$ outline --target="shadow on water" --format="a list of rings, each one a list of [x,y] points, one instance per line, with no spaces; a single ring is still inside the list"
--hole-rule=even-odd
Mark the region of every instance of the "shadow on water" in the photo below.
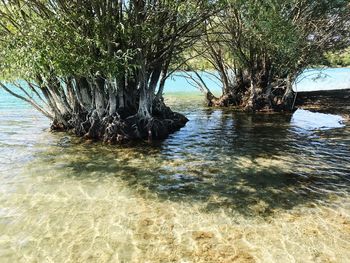
[[[83,180],[89,177],[104,177],[121,179],[130,188],[143,193],[155,193],[160,200],[169,200],[177,202],[199,202],[204,205],[206,211],[212,211],[223,208],[247,216],[268,216],[279,210],[286,210],[301,205],[312,205],[319,202],[327,203],[332,197],[350,193],[350,153],[349,128],[304,130],[294,123],[298,122],[289,115],[275,114],[271,115],[234,113],[217,110],[203,110],[189,115],[191,120],[187,126],[164,142],[132,148],[117,148],[110,146],[72,144],[65,148],[57,147],[58,151],[40,158],[46,158],[53,169],[62,169],[66,175],[78,180]],[[64,154],[63,161],[57,161],[58,156]]]

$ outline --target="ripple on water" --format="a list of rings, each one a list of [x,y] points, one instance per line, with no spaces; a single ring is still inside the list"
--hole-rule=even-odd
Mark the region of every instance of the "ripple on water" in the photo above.
[[[63,134],[51,134],[43,131],[48,121],[31,112],[17,110],[18,116],[23,115],[28,122],[0,122],[0,181],[0,258],[3,262],[214,262],[346,262],[350,257],[349,247],[350,233],[350,177],[350,153],[349,126],[339,123],[339,117],[314,115],[304,111],[289,115],[275,114],[271,115],[234,113],[228,111],[204,109],[193,103],[183,102],[178,110],[188,114],[190,121],[185,128],[171,136],[165,141],[133,148],[113,147],[97,144],[83,144]]]

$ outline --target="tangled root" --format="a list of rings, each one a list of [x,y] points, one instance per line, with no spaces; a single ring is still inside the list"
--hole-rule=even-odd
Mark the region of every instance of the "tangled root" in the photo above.
[[[135,114],[127,116],[123,110],[123,114],[116,113],[112,115],[105,114],[101,117],[96,110],[86,113],[82,113],[71,116],[66,122],[69,124],[64,125],[60,122],[55,120],[52,124],[51,129],[54,130],[59,130],[72,131],[76,136],[95,141],[102,141],[111,144],[117,144],[137,140],[153,140],[164,139],[170,134],[184,127],[188,120],[186,117],[181,114],[174,112],[162,102],[158,102],[155,106],[152,117],[142,117]]]

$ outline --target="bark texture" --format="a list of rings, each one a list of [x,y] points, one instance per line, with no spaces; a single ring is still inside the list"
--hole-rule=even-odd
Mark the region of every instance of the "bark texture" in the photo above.
[[[134,92],[125,93],[125,87],[121,88],[117,86],[115,81],[109,81],[99,76],[93,79],[77,78],[72,78],[68,79],[64,82],[57,82],[60,86],[53,89],[44,82],[41,84],[41,90],[49,92],[43,92],[51,110],[48,115],[52,120],[51,129],[54,131],[69,131],[80,137],[97,141],[102,141],[113,144],[142,139],[152,140],[165,138],[170,134],[182,128],[188,121],[186,117],[179,113],[174,112],[168,107],[165,104],[162,97],[158,98],[153,95],[154,91],[145,86]],[[136,101],[135,105],[128,103],[130,101]]]
[[[293,111],[295,108],[295,94],[292,88],[293,82],[291,77],[287,76],[283,78],[274,79],[272,75],[265,70],[250,75],[248,72],[237,71],[230,76],[225,77],[227,85],[224,85],[221,97],[216,97],[209,91],[203,92],[205,93],[208,106],[219,107],[228,107],[232,106],[247,111]],[[220,78],[227,73],[224,72],[220,74]]]

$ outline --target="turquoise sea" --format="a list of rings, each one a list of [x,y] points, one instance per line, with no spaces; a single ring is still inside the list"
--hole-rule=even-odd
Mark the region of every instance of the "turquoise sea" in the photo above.
[[[183,78],[175,77],[166,84],[166,102],[174,109],[185,114],[190,120],[185,127],[162,142],[126,147],[87,143],[64,133],[52,133],[48,131],[49,121],[26,104],[0,91],[0,262],[225,262],[350,262],[350,123],[343,116],[325,114],[299,110],[292,114],[251,114],[206,108],[200,93],[188,85]],[[318,74],[313,70],[305,72],[312,77],[304,79],[294,88],[298,91],[309,90],[350,88],[350,69],[326,69],[323,78],[312,79]]]
[[[296,85],[294,87],[294,91],[308,91],[321,90],[344,89],[350,89],[350,68],[331,68],[323,69],[311,69],[307,70],[301,75],[297,81]],[[166,92],[171,93],[199,93],[198,89],[192,86],[187,82],[186,78],[181,77],[182,73],[178,73],[173,77],[168,80]],[[221,88],[216,79],[212,76],[203,72],[201,74],[204,78],[206,82],[214,94],[220,94]]]

